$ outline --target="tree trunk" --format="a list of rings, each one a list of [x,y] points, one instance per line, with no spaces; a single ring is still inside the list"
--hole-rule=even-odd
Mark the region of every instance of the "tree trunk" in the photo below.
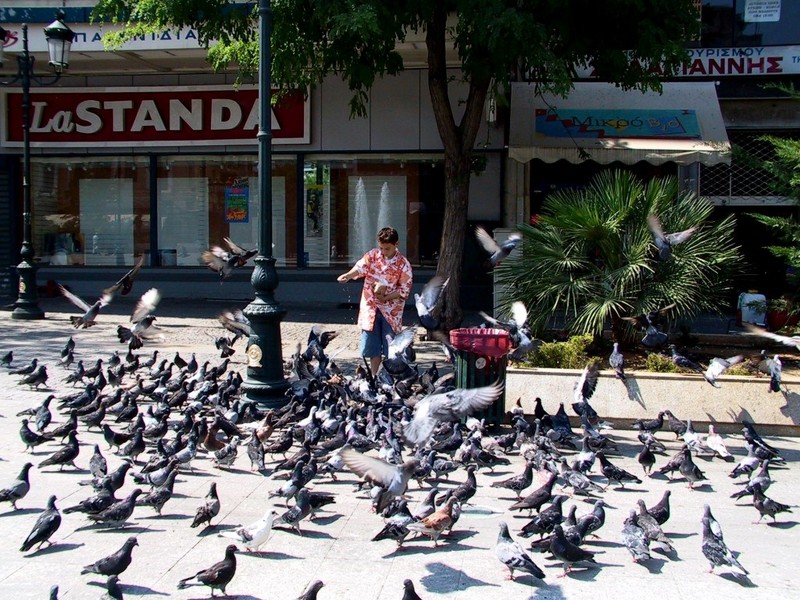
[[[459,326],[463,316],[460,301],[464,247],[467,225],[467,215],[472,156],[474,145],[481,123],[484,105],[489,87],[489,81],[465,74],[469,87],[467,99],[463,104],[464,112],[458,125],[455,120],[448,87],[449,77],[446,66],[445,39],[447,13],[444,7],[445,3],[440,4],[428,24],[426,39],[428,54],[428,82],[434,116],[444,149],[445,161],[445,207],[437,273],[451,280],[445,289],[441,317],[442,327],[448,330]]]

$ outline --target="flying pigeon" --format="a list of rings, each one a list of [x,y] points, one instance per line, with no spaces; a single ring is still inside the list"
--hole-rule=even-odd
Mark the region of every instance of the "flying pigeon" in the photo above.
[[[499,265],[521,242],[522,238],[521,234],[517,233],[511,234],[508,239],[499,245],[484,228],[478,226],[474,229],[476,237],[481,246],[490,254],[488,261],[493,268]]]
[[[696,226],[680,232],[665,234],[660,221],[656,215],[652,214],[648,216],[648,225],[659,253],[659,259],[666,262],[672,258],[672,250],[673,246],[684,242],[690,238],[697,230]]]
[[[722,374],[731,367],[745,360],[744,355],[737,355],[727,359],[716,357],[712,358],[707,369],[704,373],[704,377],[707,382],[713,386],[718,388],[720,387],[716,380]]]
[[[142,347],[145,340],[152,339],[158,339],[159,335],[152,333],[155,328],[154,322],[157,318],[152,313],[156,308],[161,298],[159,291],[155,288],[152,288],[143,294],[137,303],[130,318],[130,322],[135,324],[130,328],[119,325],[117,329],[117,333],[120,343],[128,343],[130,349],[135,350]]]
[[[144,255],[141,255],[138,260],[132,269],[131,269],[120,279],[114,284],[103,291],[103,296],[110,301],[118,293],[124,296],[129,294],[133,287],[133,283],[141,268],[144,262]]]
[[[88,328],[96,324],[95,320],[102,308],[106,306],[111,302],[112,296],[104,294],[96,301],[91,306],[77,295],[72,293],[59,283],[58,288],[62,295],[75,306],[85,313],[79,317],[73,316],[69,317],[71,322],[76,329],[81,328]]]
[[[449,281],[449,278],[445,279],[438,275],[434,275],[424,287],[421,294],[414,294],[415,305],[419,321],[422,326],[429,330],[437,330],[440,325],[439,319],[433,315],[440,298]]]
[[[424,397],[415,405],[413,419],[404,429],[404,436],[410,443],[422,446],[429,440],[438,423],[458,421],[476,411],[488,408],[503,393],[503,382],[499,381],[492,385],[469,389],[456,388],[449,392],[437,393]]]
[[[229,238],[225,237],[224,241],[229,248],[229,252],[218,246],[213,246],[208,250],[204,251],[201,256],[202,259],[210,269],[219,273],[221,283],[230,276],[233,270],[245,266],[248,260],[257,254],[258,250],[257,248],[246,250],[235,243]]]

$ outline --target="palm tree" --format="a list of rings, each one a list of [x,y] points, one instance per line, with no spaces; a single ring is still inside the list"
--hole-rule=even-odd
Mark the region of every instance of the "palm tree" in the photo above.
[[[655,178],[645,184],[627,171],[604,171],[595,177],[587,188],[556,191],[544,203],[539,220],[535,225],[520,225],[523,251],[509,258],[498,267],[498,283],[504,287],[500,310],[507,310],[513,300],[522,300],[528,308],[530,328],[540,332],[549,326],[555,315],[564,316],[567,332],[574,334],[590,333],[598,337],[609,322],[617,340],[624,336],[621,317],[643,314],[671,303],[677,304],[671,317],[691,317],[702,312],[719,310],[726,302],[732,286],[732,275],[742,264],[738,246],[733,241],[735,221],[732,216],[717,222],[711,222],[712,205],[691,193],[681,191],[676,178]],[[697,226],[697,231],[686,241],[674,247],[672,259],[661,262],[647,223],[647,216],[658,215],[665,232],[676,232]]]

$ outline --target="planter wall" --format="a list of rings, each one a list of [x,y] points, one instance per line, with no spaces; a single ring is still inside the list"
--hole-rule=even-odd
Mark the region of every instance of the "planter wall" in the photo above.
[[[691,419],[697,431],[707,431],[707,423],[714,423],[718,431],[728,433],[741,431],[741,421],[745,419],[769,429],[773,434],[800,436],[800,378],[783,378],[783,393],[768,393],[768,378],[725,376],[718,378],[719,388],[714,388],[699,375],[665,374],[646,372],[631,372],[625,381],[615,378],[612,371],[601,373],[597,388],[589,402],[599,415],[620,427],[628,427],[633,420],[644,418],[654,418],[660,410],[669,409],[678,418],[684,420]],[[581,373],[577,370],[508,368],[505,401],[509,411],[519,397],[526,414],[532,414],[536,396],[541,397],[545,410],[551,413],[557,412],[559,402],[564,402],[567,413],[572,417],[573,388]],[[572,424],[580,426],[576,418]]]

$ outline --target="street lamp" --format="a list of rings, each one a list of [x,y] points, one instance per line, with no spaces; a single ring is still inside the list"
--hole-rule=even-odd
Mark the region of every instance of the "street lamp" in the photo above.
[[[0,85],[12,85],[19,81],[22,88],[23,144],[23,239],[20,253],[21,261],[17,266],[19,278],[18,297],[11,315],[12,319],[42,319],[45,315],[38,305],[38,297],[34,259],[35,253],[32,243],[32,222],[30,184],[31,175],[30,168],[30,86],[32,81],[42,85],[51,85],[56,83],[67,68],[70,47],[75,35],[63,21],[64,13],[59,11],[55,21],[44,29],[49,51],[49,63],[55,74],[46,78],[34,74],[35,57],[29,53],[28,44],[27,24],[22,24],[22,52],[17,54],[17,73],[10,81],[0,81]],[[9,33],[0,26],[0,67],[3,60],[2,44],[8,39]]]
[[[251,279],[256,297],[243,311],[252,324],[247,351],[247,376],[242,386],[247,398],[267,406],[278,406],[286,403],[285,393],[289,385],[284,376],[280,331],[280,323],[286,313],[274,299],[274,291],[279,283],[272,250],[272,193],[271,180],[272,166],[270,97],[271,93],[271,48],[270,44],[271,22],[271,11],[270,0],[259,0],[259,40],[260,46],[259,69],[259,130],[257,134],[258,145],[259,193],[261,222],[259,236],[259,253],[254,260],[255,266]]]

